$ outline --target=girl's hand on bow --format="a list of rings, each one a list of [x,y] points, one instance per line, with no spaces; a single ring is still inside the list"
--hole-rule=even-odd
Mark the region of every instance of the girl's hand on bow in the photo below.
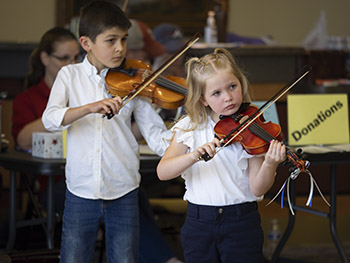
[[[196,149],[193,153],[195,154],[195,158],[198,160],[201,156],[207,153],[211,158],[216,154],[216,147],[220,147],[220,143],[218,139],[216,138],[214,138],[213,141],[212,141],[201,146]]]

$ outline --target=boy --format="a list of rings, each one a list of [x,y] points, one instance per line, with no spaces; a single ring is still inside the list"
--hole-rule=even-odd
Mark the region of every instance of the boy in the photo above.
[[[125,58],[128,30],[131,25],[129,20],[119,7],[107,1],[95,1],[84,7],[81,12],[79,29],[80,43],[87,55],[82,63],[63,67],[59,73],[53,86],[47,107],[42,118],[45,128],[51,131],[67,129],[67,151],[66,178],[67,188],[63,222],[61,253],[61,262],[91,262],[100,221],[104,219],[106,238],[106,247],[108,262],[138,262],[139,229],[138,206],[138,189],[140,180],[138,144],[132,133],[130,116],[133,113],[142,134],[151,149],[158,154],[162,155],[167,143],[163,138],[170,139],[171,135],[161,119],[148,102],[139,97],[134,98],[121,109],[122,101],[120,97],[109,98],[106,91],[104,79],[109,68],[119,67]],[[103,114],[114,113],[113,119],[102,118]]]

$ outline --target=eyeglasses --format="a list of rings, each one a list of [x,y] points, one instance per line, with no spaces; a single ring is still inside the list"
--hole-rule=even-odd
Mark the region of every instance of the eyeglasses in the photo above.
[[[75,57],[71,57],[66,55],[67,56],[59,56],[52,54],[50,54],[50,56],[55,58],[63,62],[67,63],[80,62],[82,59],[83,55],[81,54],[76,55]]]

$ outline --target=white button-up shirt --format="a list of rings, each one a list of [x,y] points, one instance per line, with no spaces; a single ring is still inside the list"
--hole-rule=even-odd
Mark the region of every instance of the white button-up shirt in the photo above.
[[[67,149],[66,172],[66,181],[69,191],[78,196],[91,199],[116,199],[126,194],[139,186],[140,179],[139,168],[139,146],[131,130],[131,114],[133,114],[143,136],[151,150],[158,154],[162,155],[168,145],[172,135],[171,131],[166,129],[163,121],[148,102],[138,96],[125,105],[112,119],[102,118],[102,114],[89,114],[67,126],[62,126],[62,121],[67,110],[76,107],[99,101],[108,97],[105,86],[104,78],[108,69],[103,70],[99,76],[95,67],[89,63],[86,57],[82,63],[65,66],[59,72],[52,88],[46,109],[43,114],[42,121],[46,129],[50,131],[59,131],[67,128]]]
[[[184,199],[192,203],[202,205],[222,206],[238,204],[240,203],[261,200],[261,197],[257,197],[252,194],[249,187],[248,160],[253,157],[244,150],[240,143],[236,142],[225,147],[219,152],[209,162],[200,161],[191,166],[182,173],[182,177],[185,179],[186,189]],[[184,131],[191,127],[190,117],[185,117],[172,128],[176,132],[175,139],[178,143],[182,143],[189,147],[188,152],[194,151],[198,147],[214,139],[214,128],[216,123],[209,118],[207,126],[202,125],[195,130],[189,131]]]

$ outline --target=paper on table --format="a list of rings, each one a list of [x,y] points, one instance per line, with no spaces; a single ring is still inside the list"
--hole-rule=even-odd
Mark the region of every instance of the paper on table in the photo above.
[[[147,144],[139,144],[139,150],[140,154],[145,155],[156,155],[148,146]]]
[[[339,144],[335,145],[310,145],[297,147],[295,148],[300,148],[306,153],[312,153],[316,154],[334,152],[346,152],[350,151],[350,144]]]

